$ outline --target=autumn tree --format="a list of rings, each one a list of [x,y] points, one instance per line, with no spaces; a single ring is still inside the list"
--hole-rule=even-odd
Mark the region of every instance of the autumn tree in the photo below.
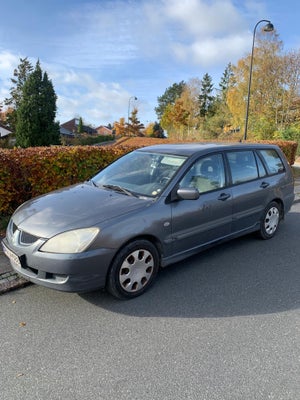
[[[21,147],[40,146],[46,146],[60,143],[59,124],[55,122],[56,108],[56,95],[51,81],[50,81],[46,72],[42,72],[39,61],[38,61],[34,70],[27,78],[22,89],[22,95],[17,110],[16,139],[16,144]]]
[[[286,55],[282,54],[283,45],[279,39],[278,35],[275,31],[266,33],[258,33],[256,43],[253,54],[253,64],[249,106],[248,127],[250,136],[265,139],[273,138],[275,131],[283,129],[290,124],[291,119],[295,114],[292,110],[293,106],[299,97],[299,73],[300,69],[299,58],[299,54],[295,53],[291,53]],[[244,129],[245,123],[245,114],[248,91],[249,75],[251,56],[249,55],[238,61],[237,65],[233,66],[234,80],[232,87],[228,91],[227,98],[229,107],[233,117],[233,125],[240,126]]]
[[[138,108],[134,108],[131,113],[131,115],[127,124],[127,129],[126,129],[129,136],[143,136],[142,130],[144,129],[144,125],[140,122],[137,116],[138,112]]]
[[[185,107],[181,98],[176,100],[174,105],[169,104],[166,108],[161,120],[161,124],[162,128],[168,132],[168,136],[177,139],[183,139],[188,135],[189,117],[190,116],[189,112]]]
[[[158,105],[155,109],[155,111],[159,120],[161,120],[162,117],[168,105],[174,105],[177,99],[180,98],[185,86],[185,83],[186,82],[182,81],[178,83],[175,83],[171,86],[166,89],[163,95],[158,97],[157,99],[158,101]]]
[[[126,133],[126,127],[125,118],[123,117],[121,117],[118,122],[114,122],[113,129],[115,132],[116,137],[124,136]]]

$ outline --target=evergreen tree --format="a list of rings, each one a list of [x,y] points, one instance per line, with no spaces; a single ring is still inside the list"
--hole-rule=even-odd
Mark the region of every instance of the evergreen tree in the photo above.
[[[23,93],[23,87],[28,77],[34,68],[27,58],[20,58],[20,63],[18,67],[14,71],[13,78],[10,79],[13,85],[10,89],[10,97],[5,99],[4,102],[5,105],[8,106],[11,111],[7,116],[7,124],[14,133],[16,130],[16,125],[17,119],[16,112],[19,106],[22,99]]]
[[[83,121],[81,116],[79,119],[79,122],[77,130],[79,134],[83,133]]]
[[[231,84],[234,75],[232,65],[230,62],[225,69],[225,70],[221,78],[219,85],[220,88],[221,100],[226,100],[227,91],[232,83]]]
[[[213,114],[213,108],[215,96],[214,98],[213,93],[213,85],[211,76],[207,73],[203,76],[203,78],[201,84],[199,99],[200,117],[204,117],[204,118]]]
[[[164,138],[164,131],[160,124],[157,122],[155,122],[152,129],[152,135],[157,138]]]
[[[162,117],[168,105],[174,105],[176,101],[181,95],[185,87],[185,83],[186,82],[182,81],[179,83],[174,83],[173,85],[166,89],[165,93],[162,96],[158,97],[158,105],[155,109],[155,111],[159,120],[161,120]]]
[[[16,144],[21,147],[40,146],[46,146],[60,143],[59,130],[59,124],[55,122],[56,108],[56,95],[52,83],[49,79],[47,73],[42,73],[39,61],[38,61],[34,70],[29,76],[24,84],[22,92],[22,97],[17,112],[16,137]]]

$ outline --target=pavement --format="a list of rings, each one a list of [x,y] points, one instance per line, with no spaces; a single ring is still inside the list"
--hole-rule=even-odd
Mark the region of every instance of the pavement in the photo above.
[[[0,246],[0,295],[12,290],[31,284],[31,283],[19,275],[15,272],[13,270],[8,259],[4,254],[2,250],[2,246]],[[293,203],[300,202],[300,174],[299,172],[299,177],[295,178],[295,199]],[[293,167],[300,170],[300,158],[298,158]],[[0,234],[0,243],[2,238]]]

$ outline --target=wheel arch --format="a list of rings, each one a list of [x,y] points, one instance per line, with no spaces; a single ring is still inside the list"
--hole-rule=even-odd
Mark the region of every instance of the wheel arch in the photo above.
[[[270,201],[269,201],[268,205],[273,202],[277,203],[280,207],[280,219],[284,219],[285,212],[284,207],[284,203],[281,198],[277,197],[278,198],[275,198]]]
[[[134,236],[129,239],[126,241],[119,247],[111,261],[109,267],[107,271],[107,276],[108,276],[110,268],[111,268],[116,258],[120,252],[124,248],[131,243],[140,240],[144,240],[148,241],[156,247],[158,253],[159,261],[159,266],[161,263],[161,257],[163,249],[162,244],[158,238],[152,235],[148,234],[143,234],[145,235],[140,235]]]

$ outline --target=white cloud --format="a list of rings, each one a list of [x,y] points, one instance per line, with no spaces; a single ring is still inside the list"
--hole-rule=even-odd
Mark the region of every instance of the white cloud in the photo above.
[[[57,71],[54,66],[49,65],[49,75],[54,85],[58,98],[57,104],[58,108],[58,118],[61,123],[73,118],[76,115],[80,115],[85,119],[87,123],[93,123],[97,120],[99,124],[104,123],[111,123],[123,116],[125,117],[128,101],[130,94],[117,83],[111,83],[99,82],[89,74],[77,72],[73,70],[60,68]]]
[[[8,51],[1,51],[0,54],[0,97],[1,95],[0,101],[5,98],[9,96],[9,88],[11,87],[11,83],[10,78],[12,77],[14,69],[18,66],[19,57],[15,55]]]
[[[36,53],[41,52],[40,60],[42,69],[48,72],[58,98],[58,118],[62,123],[78,114],[89,122],[95,124],[104,124],[127,116],[128,100],[133,94],[139,97],[138,106],[141,111],[140,120],[153,120],[155,103],[158,96],[162,95],[166,88],[175,82],[201,76],[211,69],[223,71],[229,61],[234,63],[250,49],[252,33],[247,28],[244,18],[247,8],[246,2],[238,6],[234,0],[150,0],[133,1],[115,0],[76,3],[73,8],[63,8],[56,17],[58,29],[54,35],[50,36],[43,33],[35,48]],[[1,98],[5,97],[10,86],[10,78],[19,63],[19,57],[11,50],[0,54],[0,92]]]
[[[231,1],[222,0],[222,1],[207,2],[202,0],[165,0],[165,6],[166,14],[169,18],[182,25],[186,32],[195,35],[199,38],[199,34],[203,37],[225,34],[234,30],[236,31],[242,27],[242,23],[240,15]]]

